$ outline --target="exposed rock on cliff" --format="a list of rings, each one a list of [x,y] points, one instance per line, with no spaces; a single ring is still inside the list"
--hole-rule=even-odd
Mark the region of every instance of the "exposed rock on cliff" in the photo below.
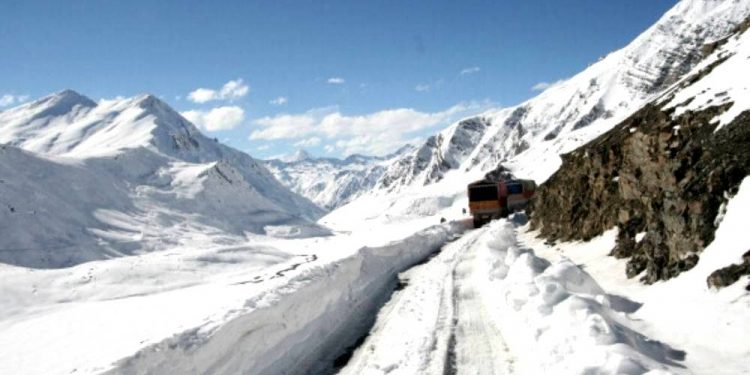
[[[559,240],[589,239],[616,225],[619,229],[618,243],[612,254],[618,257],[629,257],[627,275],[633,277],[646,270],[644,281],[649,283],[672,277],[696,264],[699,252],[712,240],[717,216],[723,203],[735,192],[743,178],[750,173],[750,112],[742,113],[731,124],[712,134],[716,126],[709,123],[712,118],[726,109],[726,105],[695,113],[688,112],[673,119],[671,110],[665,110],[653,105],[647,105],[619,126],[580,149],[563,156],[563,167],[542,186],[533,205],[532,225],[541,229],[542,235]],[[637,236],[644,231],[646,236]]]
[[[620,230],[612,256],[629,259],[626,271],[630,278],[645,272],[642,281],[649,283],[669,279],[697,264],[700,252],[713,240],[715,231],[721,220],[726,202],[736,193],[742,180],[750,174],[750,104],[746,97],[750,81],[742,72],[746,71],[750,54],[750,37],[743,22],[736,30],[737,34],[722,40],[708,48],[712,53],[700,66],[660,98],[646,105],[611,130],[582,147],[562,156],[563,165],[540,189],[532,205],[532,227],[540,229],[541,235],[553,240],[590,239],[615,226]],[[721,286],[742,272],[750,273],[750,267],[740,265],[708,279],[710,285]]]
[[[750,249],[743,256],[743,262],[739,264],[733,264],[715,271],[708,277],[707,282],[709,287],[719,288],[731,285],[739,280],[741,276],[750,274]],[[750,291],[750,284],[747,284],[746,290]]]

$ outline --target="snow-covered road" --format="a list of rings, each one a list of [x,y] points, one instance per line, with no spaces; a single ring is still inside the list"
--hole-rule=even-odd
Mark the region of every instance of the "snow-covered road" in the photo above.
[[[479,238],[488,231],[486,227],[466,234],[459,240],[448,245],[433,259],[400,275],[404,289],[396,292],[391,300],[381,311],[373,331],[341,373],[346,374],[388,373],[394,371],[398,373],[418,373],[449,374],[459,372],[491,374],[505,374],[512,368],[512,360],[498,328],[491,318],[481,294],[482,279],[477,269],[482,267],[474,250]]]
[[[531,249],[521,247],[516,239],[517,222],[497,221],[487,227],[469,232],[457,241],[449,244],[433,259],[400,275],[403,286],[380,311],[373,329],[340,373],[345,374],[587,374],[631,374],[684,372],[679,362],[685,354],[633,331],[621,300],[605,293],[589,275],[567,259],[551,263],[534,255]]]
[[[0,374],[96,373],[131,374],[175,373],[188,374],[290,374],[339,372],[345,374],[692,374],[683,348],[658,341],[665,338],[646,321],[637,321],[633,314],[642,305],[602,287],[582,267],[563,256],[553,257],[530,239],[521,213],[508,220],[494,221],[484,228],[466,231],[466,225],[457,222],[421,229],[409,236],[381,243],[366,239],[331,238],[279,243],[298,247],[284,251],[271,247],[206,249],[134,257],[89,264],[64,271],[29,272],[9,267],[0,279],[0,303],[7,307],[0,316]],[[378,246],[363,246],[343,254],[322,250],[357,245],[361,240]],[[23,293],[30,284],[41,286],[39,292]],[[69,299],[58,301],[60,291],[70,289]],[[595,266],[585,268],[605,282]],[[128,282],[133,278],[151,280],[149,284]],[[612,247],[595,241],[584,246]]]

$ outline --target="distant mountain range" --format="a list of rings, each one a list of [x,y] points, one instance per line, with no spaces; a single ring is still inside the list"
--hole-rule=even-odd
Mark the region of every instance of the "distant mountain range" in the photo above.
[[[372,190],[380,179],[389,164],[414,148],[410,145],[406,145],[390,155],[382,157],[367,156],[355,154],[342,159],[330,158],[313,158],[306,152],[300,149],[291,156],[280,159],[275,159],[264,161],[266,166],[280,182],[295,192],[306,197],[327,210],[332,210]]]
[[[609,130],[645,104],[657,97],[702,61],[707,45],[725,36],[750,13],[750,4],[746,1],[686,0],[678,3],[659,20],[625,47],[605,56],[575,76],[554,84],[536,97],[515,106],[490,110],[477,116],[461,120],[415,146],[384,160],[373,159],[366,173],[361,166],[356,173],[344,172],[347,176],[343,192],[335,191],[331,184],[338,179],[322,177],[350,169],[346,163],[321,162],[322,175],[302,171],[296,160],[286,164],[275,162],[271,168],[275,176],[287,186],[328,209],[339,207],[359,196],[393,192],[395,198],[443,180],[447,174],[466,174],[468,179],[480,176],[503,164],[517,174],[543,183],[561,164],[560,154],[573,150]],[[304,165],[311,168],[314,163],[308,162]]]

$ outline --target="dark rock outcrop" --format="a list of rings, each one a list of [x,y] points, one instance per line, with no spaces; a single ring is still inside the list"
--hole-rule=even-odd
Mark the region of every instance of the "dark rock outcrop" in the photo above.
[[[646,271],[643,281],[648,283],[671,278],[698,263],[698,254],[714,239],[715,221],[722,205],[736,192],[743,178],[750,173],[750,112],[744,112],[727,125],[714,133],[716,125],[709,122],[717,115],[727,110],[732,103],[696,112],[688,112],[673,118],[673,110],[666,110],[655,104],[647,105],[612,130],[579,149],[562,156],[564,165],[539,190],[532,203],[532,227],[540,229],[541,235],[552,240],[588,240],[615,226],[619,228],[617,244],[611,255],[629,259],[626,272],[630,278]],[[636,241],[636,234],[643,232],[645,236]]]
[[[490,181],[500,181],[516,179],[511,170],[500,164],[494,169],[490,171],[485,174],[485,180]]]
[[[750,275],[750,249],[743,256],[742,263],[738,264],[733,264],[713,272],[707,279],[707,286],[714,288],[719,288],[731,285],[738,281],[743,276]],[[748,284],[746,290],[750,291],[750,284]]]

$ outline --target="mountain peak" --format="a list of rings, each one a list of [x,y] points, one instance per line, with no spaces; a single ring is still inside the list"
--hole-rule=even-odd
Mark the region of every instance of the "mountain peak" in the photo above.
[[[98,103],[72,90],[64,90],[0,114],[0,122],[5,125],[0,137],[0,142],[10,143],[33,152],[82,158],[115,153],[139,147],[148,147],[161,153],[189,161],[212,160],[221,153],[218,147],[200,134],[199,130],[153,94],[143,94],[135,97],[104,100]]]
[[[142,106],[149,106],[163,103],[163,101],[154,95],[149,93],[144,93],[134,97],[134,101],[138,103]]]
[[[298,149],[294,154],[287,156],[283,157],[281,160],[287,163],[300,162],[298,161],[310,160],[311,158],[310,154],[306,151],[303,149]]]
[[[137,96],[131,99],[137,106],[145,110],[155,111],[162,112],[167,112],[171,114],[176,114],[176,112],[166,103],[156,96],[152,94],[148,93],[144,93]]]
[[[49,95],[31,103],[30,106],[43,106],[49,109],[55,108],[59,108],[61,111],[66,112],[76,105],[80,105],[86,107],[94,107],[98,104],[89,98],[71,89],[66,89],[50,95]]]

